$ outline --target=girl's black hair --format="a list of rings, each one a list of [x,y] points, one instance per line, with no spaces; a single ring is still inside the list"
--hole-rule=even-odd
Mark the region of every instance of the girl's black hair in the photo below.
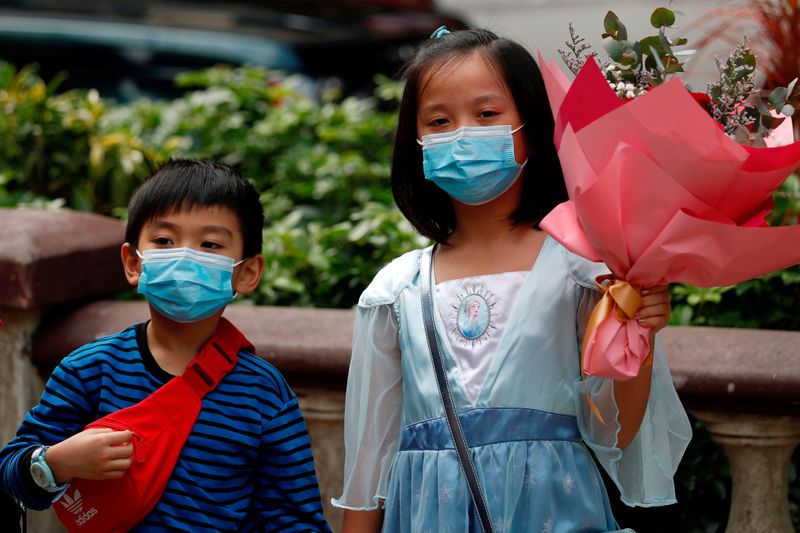
[[[424,177],[421,148],[417,142],[416,118],[421,85],[428,72],[452,59],[462,58],[477,52],[501,75],[510,91],[521,119],[525,126],[521,131],[526,137],[531,154],[523,172],[523,184],[520,204],[511,216],[513,224],[530,224],[536,228],[542,218],[556,205],[567,200],[567,193],[559,161],[553,141],[554,123],[541,73],[531,54],[516,42],[498,36],[487,30],[478,29],[453,32],[427,42],[403,70],[405,86],[400,106],[397,132],[392,160],[391,183],[395,201],[400,210],[420,233],[440,243],[446,243],[456,225],[455,215],[450,198],[442,189]]]
[[[139,236],[144,225],[155,218],[175,211],[190,210],[196,207],[227,207],[237,216],[244,243],[243,258],[249,258],[261,253],[264,216],[258,193],[253,185],[227,165],[208,160],[177,159],[166,162],[138,189],[129,202],[125,240],[134,248],[138,247]]]

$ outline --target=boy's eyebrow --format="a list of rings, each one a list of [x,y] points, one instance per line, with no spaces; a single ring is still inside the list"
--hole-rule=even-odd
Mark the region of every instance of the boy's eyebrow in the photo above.
[[[200,230],[205,233],[221,233],[233,238],[233,234],[227,227],[216,225],[205,225],[200,228]],[[178,226],[177,225],[162,219],[154,219],[149,225],[154,228],[159,229],[177,230]]]
[[[225,234],[228,236],[233,237],[233,233],[227,228],[223,226],[213,225],[208,225],[200,227],[203,232],[212,233],[210,232],[221,233]]]

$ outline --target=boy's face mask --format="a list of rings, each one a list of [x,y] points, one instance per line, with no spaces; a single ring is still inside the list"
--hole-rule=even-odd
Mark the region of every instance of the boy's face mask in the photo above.
[[[188,248],[173,248],[171,249],[150,249],[138,254],[142,261],[142,271],[139,279],[138,290],[159,313],[174,321],[183,323],[196,322],[212,315],[233,300],[232,281],[233,268],[245,260],[235,263],[232,258],[216,254],[198,251]]]
[[[426,135],[417,141],[423,148],[423,169],[425,177],[437,185],[453,198],[468,205],[479,205],[487,203],[497,198],[512,186],[521,173],[522,168],[527,161],[520,165],[515,161],[513,134],[524,126],[524,124],[513,130],[510,125],[463,127],[450,132]]]

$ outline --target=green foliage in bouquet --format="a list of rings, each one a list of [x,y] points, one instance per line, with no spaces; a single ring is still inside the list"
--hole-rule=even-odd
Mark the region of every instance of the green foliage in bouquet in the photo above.
[[[764,99],[755,85],[756,58],[746,37],[725,61],[716,59],[720,80],[709,84],[706,93],[691,92],[695,98],[724,129],[727,133],[740,143],[764,147],[764,139],[785,120],[800,109],[800,89],[796,78],[785,87],[777,87]],[[675,13],[667,7],[659,7],[651,13],[650,24],[658,32],[636,41],[629,39],[626,27],[612,10],[604,18],[603,44],[608,56],[599,63],[608,83],[621,99],[632,99],[663,83],[675,75],[684,72],[682,58],[691,55],[693,51],[675,51],[689,42],[684,38],[670,38],[666,32],[674,26],[676,19]],[[570,24],[570,41],[565,42],[567,49],[559,51],[566,65],[576,75],[587,59],[598,56]]]

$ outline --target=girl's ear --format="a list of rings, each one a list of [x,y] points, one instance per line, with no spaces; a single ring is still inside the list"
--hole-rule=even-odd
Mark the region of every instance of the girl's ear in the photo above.
[[[265,264],[264,257],[259,254],[244,261],[238,268],[238,272],[234,272],[233,285],[233,291],[238,294],[246,294],[255,290],[258,286],[262,276]]]
[[[133,286],[137,286],[141,272],[141,261],[130,244],[126,242],[122,245],[121,252],[121,257],[126,278],[129,284]]]

